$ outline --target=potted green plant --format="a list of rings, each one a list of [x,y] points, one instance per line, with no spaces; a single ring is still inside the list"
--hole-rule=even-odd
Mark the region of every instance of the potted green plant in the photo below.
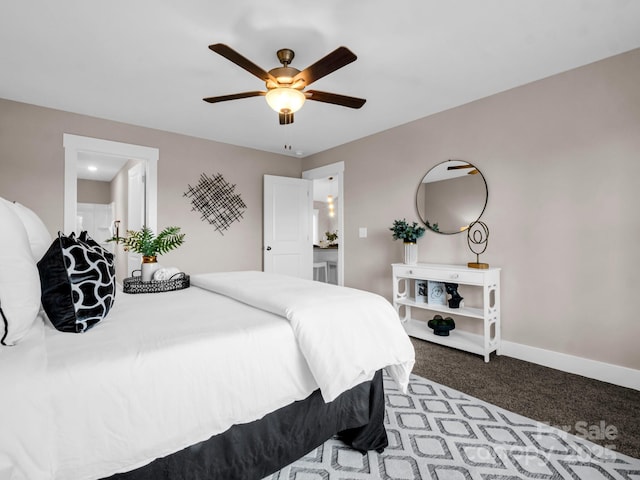
[[[393,240],[402,240],[405,246],[405,264],[417,264],[417,240],[425,234],[425,227],[419,226],[417,222],[413,222],[412,224],[407,223],[406,219],[394,220],[393,225],[390,229],[393,233]]]
[[[338,234],[337,231],[331,232],[327,231],[325,233],[327,240],[329,243],[329,245],[334,245],[338,238]]]
[[[125,237],[115,236],[108,240],[123,245],[125,251],[132,251],[142,255],[142,264],[141,269],[142,281],[150,281],[157,266],[157,256],[164,254],[177,248],[184,243],[185,234],[180,232],[180,227],[171,226],[166,228],[156,235],[153,232],[149,227],[145,226],[139,230],[128,230]]]

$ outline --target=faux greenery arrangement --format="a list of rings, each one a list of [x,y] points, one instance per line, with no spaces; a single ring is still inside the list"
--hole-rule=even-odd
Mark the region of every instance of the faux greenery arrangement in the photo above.
[[[145,257],[155,257],[177,248],[184,243],[185,234],[180,232],[180,227],[171,226],[164,229],[156,236],[151,229],[145,226],[140,230],[136,231],[130,230],[127,231],[126,237],[119,237],[115,236],[108,240],[123,244],[125,251],[130,250],[143,255]]]
[[[325,234],[327,238],[327,240],[331,243],[335,242],[338,238],[338,234],[337,231],[332,232],[326,231]]]
[[[425,232],[425,228],[420,226],[414,221],[411,225],[406,222],[406,218],[402,220],[394,220],[393,226],[389,229],[393,232],[393,239],[396,240],[401,239],[405,243],[415,243],[417,239],[423,236]]]

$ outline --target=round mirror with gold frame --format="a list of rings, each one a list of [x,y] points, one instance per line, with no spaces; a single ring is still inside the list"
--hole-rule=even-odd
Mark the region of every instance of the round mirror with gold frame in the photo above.
[[[470,163],[462,160],[448,160],[433,167],[422,179],[416,193],[416,203],[418,215],[427,228],[437,233],[446,234],[453,234],[467,231],[470,225],[481,217],[487,204],[488,190],[485,178],[477,167]]]

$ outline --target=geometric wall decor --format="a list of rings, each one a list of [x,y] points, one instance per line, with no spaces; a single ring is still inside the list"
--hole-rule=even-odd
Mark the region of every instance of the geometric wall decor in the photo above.
[[[232,185],[227,182],[222,175],[218,173],[211,178],[202,172],[197,185],[193,187],[189,185],[187,191],[183,194],[190,199],[192,206],[192,211],[198,211],[201,215],[201,219],[213,225],[215,229],[223,235],[233,222],[238,221],[243,217],[244,211],[247,207],[235,190],[236,185]]]

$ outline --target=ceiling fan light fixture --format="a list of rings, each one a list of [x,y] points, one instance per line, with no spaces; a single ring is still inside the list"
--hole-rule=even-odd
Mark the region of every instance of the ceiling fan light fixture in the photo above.
[[[301,71],[289,65],[296,54],[290,49],[281,49],[277,51],[277,56],[282,66],[266,71],[239,53],[224,44],[219,43],[208,46],[210,50],[222,56],[264,82],[267,91],[251,91],[234,94],[203,98],[208,104],[259,96],[265,96],[269,106],[278,113],[279,125],[293,124],[294,120],[294,113],[299,110],[307,99],[314,101],[358,109],[364,105],[365,99],[325,92],[312,90],[302,91],[316,81],[353,62],[357,59],[356,55],[344,46],[339,47],[311,65]]]
[[[269,90],[266,94],[266,100],[269,106],[275,111],[279,113],[283,112],[290,113],[296,113],[302,106],[306,99],[305,94],[299,90],[286,87],[280,87]]]

